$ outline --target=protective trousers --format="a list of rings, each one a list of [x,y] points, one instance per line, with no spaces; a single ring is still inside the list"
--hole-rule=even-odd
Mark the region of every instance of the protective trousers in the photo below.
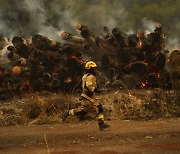
[[[72,109],[69,111],[69,115],[78,115],[78,113],[83,112],[87,113],[90,109],[94,108],[96,112],[98,121],[98,124],[100,124],[104,123],[104,118],[103,109],[102,105],[97,101],[99,100],[94,100],[94,102],[92,102],[84,98],[83,98],[81,102],[81,105],[79,107]]]

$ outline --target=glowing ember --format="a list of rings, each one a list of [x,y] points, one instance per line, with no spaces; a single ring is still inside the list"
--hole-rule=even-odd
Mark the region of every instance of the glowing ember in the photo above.
[[[145,83],[141,83],[141,88],[145,88],[148,83],[147,80]]]
[[[160,78],[161,77],[159,72],[158,74],[157,72],[157,77]]]

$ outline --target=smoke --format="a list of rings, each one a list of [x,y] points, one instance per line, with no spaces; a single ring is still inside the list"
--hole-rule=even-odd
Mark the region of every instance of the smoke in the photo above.
[[[177,38],[172,38],[168,40],[167,45],[168,43],[167,48],[171,51],[176,50],[174,49],[180,50],[180,40]]]
[[[6,64],[9,65],[10,61],[7,56],[7,55],[9,52],[7,49],[8,46],[13,44],[11,43],[6,39],[8,38],[3,37],[0,43],[0,66],[4,65],[5,67]]]
[[[158,22],[156,22],[152,20],[147,20],[147,18],[143,18],[142,21],[143,26],[145,31],[147,34],[153,32],[154,30],[154,28],[157,23]]]
[[[131,0],[127,1],[121,0],[103,0],[99,1],[95,0],[69,0],[67,1],[61,0],[0,0],[0,36],[4,36],[10,38],[16,35],[27,36],[31,36],[35,34],[35,33],[39,33],[57,41],[61,41],[59,35],[59,31],[67,31],[76,35],[80,34],[75,28],[76,23],[81,23],[86,25],[90,27],[95,31],[101,34],[103,30],[102,29],[103,26],[107,26],[111,30],[116,27],[123,31],[130,33],[136,32],[139,30],[146,30],[146,33],[152,32],[156,23],[159,22],[161,23],[165,32],[167,31],[167,35],[169,39],[168,42],[172,42],[174,40],[178,40],[176,46],[179,44],[178,32],[180,32],[180,24],[179,19],[175,13],[179,11],[178,6],[179,2],[175,1],[173,5],[168,4],[172,2],[169,0],[164,0],[162,4],[161,0],[156,1],[148,0],[145,1],[141,0]],[[168,17],[165,20],[164,16]],[[170,6],[172,8],[167,10]]]
[[[23,1],[16,0],[12,1],[0,0],[1,5],[0,8],[0,30],[3,36],[11,38],[15,35],[27,36],[32,35],[35,33],[40,33],[50,38],[58,40],[59,39],[58,32],[63,30],[72,32],[78,35],[78,33],[75,29],[75,25],[78,23],[86,24],[90,26],[94,29],[97,30],[101,29],[105,25],[111,29],[115,27],[118,23],[118,20],[113,17],[115,15],[115,11],[110,7],[108,2],[104,1],[100,2],[91,2],[80,0],[71,1],[55,0],[50,1],[46,0],[21,0]],[[123,7],[119,7],[119,11],[118,11],[117,15],[121,15],[123,11]]]

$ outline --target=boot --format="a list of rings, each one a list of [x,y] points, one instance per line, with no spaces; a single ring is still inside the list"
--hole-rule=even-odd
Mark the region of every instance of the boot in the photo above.
[[[105,129],[110,127],[110,125],[106,124],[103,122],[98,124],[99,126],[99,128],[101,131]]]

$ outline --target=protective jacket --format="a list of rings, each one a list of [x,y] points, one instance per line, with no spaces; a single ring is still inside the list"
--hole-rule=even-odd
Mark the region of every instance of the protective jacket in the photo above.
[[[95,92],[94,92],[97,87],[96,77],[92,74],[89,73],[85,74],[82,78],[82,91],[83,91],[81,95],[83,97],[87,99],[92,102],[94,102]]]

